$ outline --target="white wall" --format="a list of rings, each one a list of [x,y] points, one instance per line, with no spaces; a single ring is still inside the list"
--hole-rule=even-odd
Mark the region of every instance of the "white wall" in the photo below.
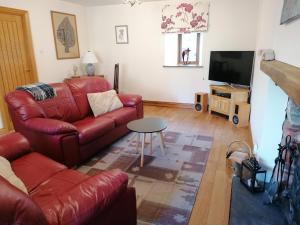
[[[87,33],[85,7],[79,5],[58,0],[6,0],[0,0],[0,6],[15,8],[29,11],[30,24],[32,35],[35,56],[38,73],[39,81],[44,82],[59,82],[72,73],[73,64],[79,65],[80,61],[79,59],[75,59],[57,60],[54,42],[52,27],[51,16],[50,12],[51,10],[64,12],[74,14],[76,15],[80,53],[83,54],[87,49],[87,40],[88,42]]]
[[[204,34],[203,53],[203,68],[163,68],[164,58],[164,36],[161,32],[160,25],[162,6],[169,2],[164,1],[150,2],[145,2],[138,6],[130,7],[127,5],[116,5],[108,6],[88,7],[87,12],[89,36],[89,47],[96,52],[100,60],[98,72],[106,75],[111,82],[113,79],[113,69],[115,63],[120,63],[120,87],[122,91],[141,94],[145,100],[149,100],[175,102],[193,103],[194,93],[198,91],[208,91],[208,79],[209,56],[211,50],[254,50],[256,45],[256,37],[259,0],[254,0],[250,1],[246,0],[211,0],[209,24],[209,31]],[[128,25],[129,29],[129,45],[117,45],[115,42],[115,25]]]
[[[258,144],[258,150],[257,152],[261,160],[269,167],[273,167],[275,158],[277,155],[277,144],[280,144],[282,133],[282,125],[285,118],[285,110],[287,105],[288,97],[280,88],[276,86],[272,80],[259,69],[259,65],[261,58],[257,56],[256,61],[256,66],[254,76],[252,99],[251,127],[254,143]],[[260,2],[260,16],[257,37],[257,50],[269,48],[274,49],[276,54],[276,59],[296,66],[300,67],[300,47],[299,43],[300,29],[300,19],[289,24],[280,26],[280,17],[283,4],[283,0],[264,0]]]

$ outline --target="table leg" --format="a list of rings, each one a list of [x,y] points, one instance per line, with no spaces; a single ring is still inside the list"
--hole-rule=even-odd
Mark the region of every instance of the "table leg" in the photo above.
[[[166,146],[164,140],[163,134],[164,133],[160,132],[160,136],[163,144],[163,147],[166,148]]]
[[[140,139],[140,133],[137,133],[137,138],[136,142],[137,140],[136,147],[136,152],[139,153],[139,149]]]
[[[132,136],[128,139],[130,142],[134,140],[134,137],[135,139],[137,134],[139,134],[134,132]]]
[[[165,144],[163,140],[163,137],[162,132],[159,132],[160,140],[160,147],[163,155],[165,154],[164,147],[165,149]]]
[[[152,133],[150,133],[150,154],[153,155],[152,141]]]
[[[144,161],[144,151],[145,143],[146,135],[144,132],[142,138],[142,142],[141,157],[141,161],[140,166],[143,167]]]

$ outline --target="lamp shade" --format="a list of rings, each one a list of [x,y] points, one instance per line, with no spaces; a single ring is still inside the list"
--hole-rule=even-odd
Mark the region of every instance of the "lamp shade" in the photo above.
[[[84,64],[88,64],[92,63],[90,64],[97,63],[98,61],[98,60],[93,52],[89,51],[88,52],[87,51],[83,57],[82,62]]]

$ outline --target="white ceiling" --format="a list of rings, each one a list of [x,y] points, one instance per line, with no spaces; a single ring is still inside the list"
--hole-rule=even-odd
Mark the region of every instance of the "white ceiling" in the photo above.
[[[71,2],[82,5],[86,6],[90,6],[105,5],[121,4],[124,2],[121,0],[61,0],[64,1]],[[142,2],[145,1],[162,1],[160,0],[141,0]]]

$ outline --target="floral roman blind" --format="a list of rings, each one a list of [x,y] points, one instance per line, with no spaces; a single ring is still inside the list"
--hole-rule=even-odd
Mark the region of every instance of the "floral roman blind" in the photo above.
[[[164,6],[162,10],[162,17],[161,28],[163,33],[181,33],[196,32],[200,32],[207,31],[208,27],[209,7],[209,3],[207,2],[195,1],[197,2],[189,3],[183,2],[176,4],[169,4]]]

